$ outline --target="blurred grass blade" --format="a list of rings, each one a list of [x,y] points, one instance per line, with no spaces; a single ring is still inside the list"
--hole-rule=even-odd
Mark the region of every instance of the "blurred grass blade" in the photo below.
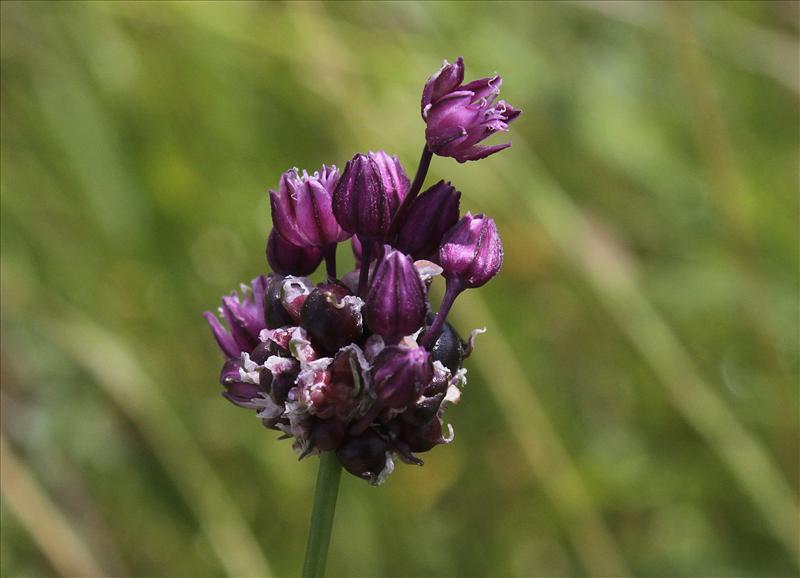
[[[637,280],[633,261],[605,230],[602,235],[570,198],[539,164],[533,151],[518,136],[514,144],[528,160],[527,180],[521,174],[516,190],[528,190],[536,182],[536,191],[520,196],[576,269],[587,279],[589,285],[609,314],[628,337],[635,348],[652,369],[670,395],[674,406],[699,433],[727,466],[757,507],[775,537],[792,556],[800,557],[800,545],[797,541],[797,521],[800,514],[796,497],[765,449],[742,425],[732,411],[700,375],[700,371],[675,334],[644,294]]]
[[[465,328],[485,325],[492,329],[480,337],[472,357],[485,377],[485,383],[504,410],[503,414],[509,422],[509,429],[519,444],[532,471],[539,479],[555,507],[564,518],[563,526],[569,530],[574,547],[589,575],[622,577],[631,575],[613,536],[597,510],[576,466],[571,459],[534,389],[528,381],[520,364],[512,353],[512,348],[502,335],[501,325],[493,316],[478,291],[467,291],[460,297],[458,305],[451,314],[456,320],[456,325]]]
[[[797,412],[792,393],[796,384],[780,353],[778,333],[770,316],[763,313],[769,308],[769,292],[765,282],[753,225],[754,213],[748,208],[753,206],[753,195],[740,169],[736,151],[721,108],[720,95],[716,89],[705,55],[698,45],[693,7],[682,3],[667,3],[665,7],[665,20],[678,57],[675,62],[682,75],[692,114],[692,124],[705,167],[711,195],[719,212],[721,224],[725,228],[730,246],[730,258],[738,269],[742,308],[753,328],[764,365],[770,368],[772,381],[776,387],[773,410],[783,435],[780,451],[786,464],[796,464],[796,443],[798,431],[795,425]]]
[[[61,576],[108,576],[96,560],[83,539],[54,502],[50,498],[31,473],[7,443],[4,435],[0,432],[0,485],[4,502],[27,530],[44,555]]]
[[[800,94],[800,73],[797,67],[797,52],[800,48],[796,40],[788,33],[756,24],[740,16],[725,3],[701,2],[662,2],[663,6],[670,10],[675,5],[684,5],[703,10],[703,35],[697,39],[699,49],[738,68],[750,71],[762,77],[776,82],[796,94]],[[576,0],[571,4],[601,14],[611,20],[616,20],[655,34],[664,34],[668,32],[654,5],[644,2],[622,2],[591,0]]]
[[[49,328],[57,345],[71,356],[94,377],[97,383],[139,427],[165,469],[169,473],[197,520],[210,545],[230,576],[271,576],[270,566],[255,537],[240,514],[236,503],[227,491],[193,436],[154,382],[147,376],[130,351],[109,332],[87,319],[65,315],[69,321],[58,323]]]

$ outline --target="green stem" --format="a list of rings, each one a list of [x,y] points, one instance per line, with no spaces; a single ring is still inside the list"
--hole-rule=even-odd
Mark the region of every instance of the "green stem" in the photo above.
[[[423,185],[429,169],[433,154],[428,148],[426,144],[423,148],[420,160],[414,180],[410,186],[409,190],[394,215],[385,239],[390,243],[399,229],[405,216],[405,213],[414,199],[419,193]]]
[[[302,578],[320,578],[324,576],[327,554],[330,541],[342,467],[334,451],[326,451],[321,454],[308,540]]]

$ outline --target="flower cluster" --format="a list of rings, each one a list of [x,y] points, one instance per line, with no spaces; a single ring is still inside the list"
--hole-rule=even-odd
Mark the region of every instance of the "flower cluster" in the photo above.
[[[481,159],[511,145],[481,146],[477,144],[495,131],[504,131],[519,112],[502,101],[494,103],[502,80],[497,76],[463,84],[463,59],[447,63],[426,82],[421,112],[427,124],[426,143],[414,183],[410,182],[398,158],[384,152],[356,154],[340,172],[330,165],[311,175],[293,168],[282,175],[278,188],[269,192],[273,225],[265,251],[272,271],[222,299],[219,316],[204,314],[226,359],[220,377],[224,396],[237,406],[254,410],[265,426],[291,438],[300,457],[333,450],[347,471],[378,485],[393,471],[395,458],[422,465],[418,455],[453,440],[453,429],[441,421],[447,405],[458,402],[467,374],[462,362],[471,352],[474,333],[466,343],[445,319],[455,299],[464,290],[482,286],[498,273],[504,253],[494,221],[481,214],[459,217],[460,192],[448,182],[438,182],[420,194],[432,155],[449,156],[461,161]],[[336,246],[349,238],[358,268],[338,278],[336,268]],[[434,276],[445,278],[445,294],[437,313],[432,310],[428,291]],[[316,285],[307,278],[325,261],[327,280]]]

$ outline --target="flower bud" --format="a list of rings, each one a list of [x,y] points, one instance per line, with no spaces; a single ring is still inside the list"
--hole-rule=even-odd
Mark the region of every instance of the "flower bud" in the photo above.
[[[334,217],[332,209],[332,196],[337,182],[338,172],[335,166],[328,167],[323,165],[322,170],[309,176],[305,170],[301,175],[296,168],[287,171],[282,175],[278,190],[269,190],[273,224],[285,240],[298,247],[322,247],[345,240],[350,235],[343,231]]]
[[[403,219],[403,223],[398,233],[395,244],[396,248],[416,259],[423,259],[432,255],[437,251],[443,236],[459,220],[459,202],[461,193],[448,183],[440,181],[414,200]]]
[[[349,233],[378,238],[382,237],[387,232],[395,212],[408,191],[410,183],[398,159],[382,151],[377,153],[357,154],[347,163],[333,195],[333,211],[341,227]]]
[[[369,481],[373,485],[381,483],[392,470],[394,465],[391,459],[389,444],[370,428],[358,436],[352,438],[343,444],[337,451],[337,456],[346,470],[356,476]]]
[[[222,304],[219,311],[227,323],[228,329],[224,328],[217,317],[210,312],[205,312],[204,315],[220,348],[227,357],[232,358],[238,357],[243,352],[250,352],[259,342],[258,335],[264,327],[264,299],[267,283],[267,277],[259,276],[252,281],[250,287],[242,284],[242,296],[234,291],[229,295],[222,298]]]
[[[313,246],[299,247],[289,242],[281,236],[277,229],[273,228],[269,235],[266,250],[267,260],[273,271],[281,275],[289,275],[304,276],[313,273],[319,265],[322,259],[322,251],[317,247]]]
[[[411,259],[402,253],[387,246],[385,256],[374,272],[372,283],[366,301],[365,309],[367,325],[372,331],[384,336],[403,336],[412,334],[423,325],[426,311],[425,288]]]
[[[251,400],[258,397],[262,389],[258,384],[245,382],[241,380],[240,375],[241,362],[237,359],[229,359],[224,364],[220,374],[220,383],[224,386],[226,391],[222,393],[224,397],[234,404],[241,407],[250,408],[254,407]]]
[[[342,347],[358,340],[361,336],[363,328],[361,309],[363,302],[358,298],[352,295],[344,286],[336,284],[323,284],[314,289],[306,299],[301,311],[302,324],[309,334],[314,345],[323,351],[330,353],[335,352]]]
[[[391,346],[384,349],[375,360],[372,371],[372,383],[375,394],[382,406],[395,409],[404,408],[417,399],[424,388],[432,379],[433,372],[429,354],[422,347],[410,348],[399,346]]]
[[[455,158],[459,162],[481,159],[509,147],[511,143],[488,146],[477,144],[494,133],[508,131],[508,126],[521,112],[501,100],[495,103],[502,81],[499,76],[489,77],[463,84],[464,74],[463,58],[459,57],[453,65],[445,61],[441,69],[429,79],[424,88],[421,102],[422,116],[426,123],[426,138],[429,149],[436,154]]]
[[[498,273],[503,261],[503,247],[494,221],[481,214],[474,216],[469,212],[445,235],[439,253],[439,263],[443,269],[443,275],[447,280],[458,280],[466,288],[474,288],[482,286]]]

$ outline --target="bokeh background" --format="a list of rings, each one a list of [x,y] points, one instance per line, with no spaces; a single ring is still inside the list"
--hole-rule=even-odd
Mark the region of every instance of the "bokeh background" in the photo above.
[[[435,158],[429,179],[449,178],[463,191],[463,208],[494,215],[504,239],[507,260],[499,278],[458,300],[453,321],[463,333],[484,325],[461,404],[448,412],[457,440],[426,455],[426,467],[402,466],[378,489],[346,475],[343,481],[329,563],[329,576],[796,576],[798,571],[798,3],[783,2],[687,3],[364,2],[306,3],[2,2],[2,527],[0,570],[3,576],[292,576],[301,568],[317,459],[298,462],[287,444],[219,396],[220,356],[200,313],[215,308],[221,295],[265,270],[264,245],[270,222],[266,191],[289,166],[342,165],[354,152],[387,148],[414,171],[424,135],[418,101],[424,80],[447,58],[465,55],[468,79],[500,71],[505,80],[502,96],[525,112],[512,127],[513,148],[476,164]]]

